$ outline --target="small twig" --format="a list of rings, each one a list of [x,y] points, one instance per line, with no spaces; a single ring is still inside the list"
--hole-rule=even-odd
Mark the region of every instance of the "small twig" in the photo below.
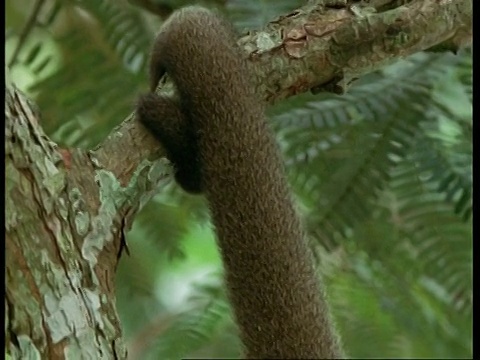
[[[30,32],[35,25],[38,13],[39,13],[45,1],[46,0],[37,0],[32,12],[29,17],[19,37],[19,40],[8,66],[11,67],[16,61],[22,47]]]

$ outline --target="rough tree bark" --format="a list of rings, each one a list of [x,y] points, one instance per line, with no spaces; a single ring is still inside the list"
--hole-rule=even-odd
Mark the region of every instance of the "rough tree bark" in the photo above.
[[[17,359],[123,359],[127,356],[115,307],[114,274],[124,246],[124,232],[129,229],[138,210],[160,189],[171,171],[158,143],[129,116],[96,150],[62,149],[48,139],[40,127],[39,115],[25,97],[7,79],[5,94],[6,285],[5,308],[6,353]],[[239,39],[258,78],[257,91],[270,103],[310,90],[342,91],[351,80],[384,65],[393,59],[436,47],[453,50],[470,43],[472,35],[472,0],[370,0],[368,6],[348,5],[342,0],[312,1],[305,6],[266,25],[264,29],[247,34]],[[126,146],[136,151],[122,151]]]

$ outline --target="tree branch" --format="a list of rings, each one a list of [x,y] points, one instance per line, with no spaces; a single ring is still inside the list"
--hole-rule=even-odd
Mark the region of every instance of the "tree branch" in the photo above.
[[[81,150],[62,150],[45,136],[36,113],[22,94],[7,82],[5,92],[5,167],[6,195],[5,250],[8,255],[6,262],[6,289],[5,303],[8,311],[6,323],[6,349],[13,358],[46,358],[50,359],[81,358],[81,354],[90,354],[92,358],[100,358],[106,354],[118,353],[118,358],[127,358],[115,307],[114,278],[120,245],[120,237],[123,215],[114,206],[120,197],[107,198],[110,182],[104,179]]]
[[[346,88],[351,80],[380,68],[396,59],[442,44],[447,44],[448,48],[470,44],[472,36],[472,0],[422,0],[410,1],[405,5],[399,5],[399,1],[379,0],[371,1],[368,7],[342,5],[342,1],[323,0],[312,3],[270,22],[262,30],[251,32],[241,37],[237,42],[244,48],[257,79],[257,91],[267,102],[272,103],[309,90],[318,92],[335,81],[342,89]],[[150,172],[155,162],[145,162],[145,159],[159,159],[165,155],[160,146],[134,118],[132,113],[91,155],[98,165],[112,172],[124,186],[134,173],[144,171]],[[124,148],[135,149],[126,157]],[[172,91],[171,83],[161,90]],[[155,184],[148,184],[149,189],[154,188]]]
[[[339,77],[347,81],[378,69],[398,58],[407,56],[452,39],[459,33],[467,33],[471,42],[472,26],[472,0],[417,0],[403,6],[388,8],[385,2],[377,2],[378,9],[353,6],[332,9],[317,5],[308,5],[269,23],[263,30],[242,37],[239,42],[249,54],[249,58],[254,65],[259,85],[259,93],[264,95],[268,102],[272,103],[326,84]],[[464,39],[461,44],[469,42]]]

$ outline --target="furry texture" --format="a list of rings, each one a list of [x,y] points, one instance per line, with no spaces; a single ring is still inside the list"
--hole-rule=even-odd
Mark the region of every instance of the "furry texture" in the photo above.
[[[196,158],[193,168],[198,169],[201,186],[192,186],[204,190],[208,200],[225,269],[227,286],[247,358],[323,358],[341,358],[343,354],[332,324],[327,305],[314,268],[314,263],[292,200],[281,158],[274,136],[265,119],[263,104],[256,93],[243,54],[237,46],[231,28],[223,19],[209,11],[198,7],[188,7],[174,13],[161,29],[154,44],[151,62],[151,90],[154,91],[159,79],[167,72],[176,84],[180,100],[179,104],[152,94],[140,98],[137,113],[140,121],[151,130],[164,145],[179,169],[189,167],[183,161]]]
[[[174,177],[178,184],[187,192],[196,194],[201,193],[203,189],[197,145],[197,139],[188,120],[179,107],[178,101],[164,96],[159,96],[152,92],[141,96],[137,104],[137,114],[139,119],[146,128],[161,142],[165,149],[168,158],[174,166],[175,170]],[[156,84],[155,84],[152,91],[155,90]]]

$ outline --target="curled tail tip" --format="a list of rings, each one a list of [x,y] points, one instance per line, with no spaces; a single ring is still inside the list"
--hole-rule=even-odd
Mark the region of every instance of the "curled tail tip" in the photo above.
[[[154,94],[150,93],[146,93],[139,95],[136,101],[136,113],[137,117],[141,122],[145,117],[149,110],[150,109],[154,106],[155,106],[156,97]]]

